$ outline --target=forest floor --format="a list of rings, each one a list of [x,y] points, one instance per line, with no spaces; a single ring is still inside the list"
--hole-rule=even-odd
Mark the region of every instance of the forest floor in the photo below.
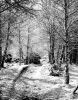
[[[27,72],[26,72],[20,77],[21,78],[17,80],[13,88],[13,79],[15,78],[22,68],[23,67],[27,66],[26,65],[22,65],[20,66],[19,64],[15,64],[11,65],[13,64],[7,65],[9,66],[5,69],[2,69],[0,72],[0,91],[1,89],[0,97],[4,100],[7,98],[10,100],[24,100],[24,98],[26,98],[25,100],[78,100],[78,94],[77,94],[73,96],[73,94],[72,93],[75,88],[78,84],[78,66],[73,64],[71,65],[69,65],[70,71],[69,70],[70,74],[70,83],[69,85],[65,85],[65,79],[64,75],[59,77],[55,77],[48,74],[50,74],[51,65],[48,63],[43,64],[45,65],[40,66],[32,64],[30,64],[28,69]],[[63,64],[62,66],[64,66]]]

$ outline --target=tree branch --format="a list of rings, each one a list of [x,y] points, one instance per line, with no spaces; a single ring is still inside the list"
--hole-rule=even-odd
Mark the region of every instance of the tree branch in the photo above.
[[[15,2],[11,3],[8,1],[10,0],[5,0],[5,2],[10,6],[0,11],[0,13],[1,13],[11,8],[11,7],[15,9],[16,8],[22,9],[23,10],[27,13],[29,13],[36,16],[37,15],[33,13],[33,12],[37,11],[32,8],[26,7],[25,7],[20,4],[24,1],[26,0],[19,0],[21,1],[17,0],[19,1],[15,0],[13,1]],[[28,0],[28,1],[29,1],[30,0]],[[5,5],[6,5],[6,4],[5,3]]]

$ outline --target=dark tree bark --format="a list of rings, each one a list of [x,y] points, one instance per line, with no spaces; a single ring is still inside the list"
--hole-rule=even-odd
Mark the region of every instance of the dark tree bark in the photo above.
[[[51,35],[50,38],[50,48],[49,57],[49,61],[52,65],[53,64],[55,63],[54,52],[54,44],[55,40],[54,39],[55,37]]]
[[[55,31],[55,25],[53,25],[55,24],[51,25],[51,30],[49,36],[50,34],[50,47],[49,58],[49,62],[52,64],[56,63],[55,62],[54,52],[55,42],[55,33],[54,35]]]
[[[1,12],[0,15],[0,70],[2,66],[1,67],[2,59],[2,38],[1,25]]]
[[[8,45],[9,40],[10,28],[10,20],[8,23],[8,30],[6,42],[4,53],[2,60],[1,66],[4,67],[4,64],[7,53]]]
[[[60,44],[57,51],[57,62],[56,60],[57,64],[59,64],[59,58],[60,48]]]
[[[19,26],[19,52],[20,60],[19,64],[21,65],[21,62],[23,58],[23,53],[22,48],[21,39],[20,28],[20,24]]]
[[[60,63],[64,63],[65,61],[65,46],[63,46],[62,51],[62,53],[60,59]]]
[[[26,60],[25,64],[29,64],[29,47],[30,49],[29,44],[30,40],[29,33],[28,35],[27,46],[27,51],[26,55],[27,53],[26,57],[27,61]]]
[[[69,39],[68,32],[68,2],[69,4],[68,0],[64,0],[65,7],[64,5],[65,13],[65,29],[66,41],[66,70],[65,83],[68,84],[69,84],[69,65],[68,67],[69,63],[69,51],[68,53],[69,49],[68,43],[69,41],[68,37]]]
[[[78,89],[78,85],[73,92],[74,95]]]
[[[59,68],[61,68],[61,64],[65,62],[65,46],[63,46],[61,55],[59,63]]]

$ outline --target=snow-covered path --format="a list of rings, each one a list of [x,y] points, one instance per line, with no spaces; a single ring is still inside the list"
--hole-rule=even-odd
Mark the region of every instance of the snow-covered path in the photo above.
[[[15,91],[18,93],[14,94],[14,97],[19,95],[23,93],[25,91],[29,91],[24,94],[27,95],[32,96],[32,93],[34,96],[34,94],[38,96],[39,94],[39,98],[40,96],[42,100],[78,100],[78,99],[77,95],[76,98],[73,99],[72,97],[72,93],[76,86],[77,86],[78,82],[78,69],[77,65],[71,65],[69,66],[70,80],[70,84],[68,86],[64,84],[65,82],[65,78],[63,77],[54,77],[49,75],[49,70],[47,69],[51,67],[47,64],[46,64],[42,66],[40,66],[30,65],[30,66],[27,72],[22,75],[17,81],[15,84]],[[10,88],[12,83],[12,79],[13,80],[16,75],[17,77],[17,75],[22,68],[26,66],[24,65],[20,65],[22,66],[16,65],[12,67],[7,69],[3,70],[3,73],[1,70],[0,77],[1,80],[0,85],[4,84],[5,86],[6,91],[10,92],[8,91]],[[6,93],[3,88],[3,93],[5,93],[4,95],[10,95],[8,94],[10,93],[6,94]],[[9,77],[10,79],[7,78]],[[60,99],[57,99],[58,98]]]

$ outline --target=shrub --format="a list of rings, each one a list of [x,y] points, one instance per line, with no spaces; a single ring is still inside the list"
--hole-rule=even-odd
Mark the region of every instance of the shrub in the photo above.
[[[12,61],[12,55],[11,54],[7,54],[5,58],[5,62],[7,63],[11,63]]]
[[[36,64],[41,64],[40,61],[41,58],[39,54],[37,53],[30,53],[29,58],[27,55],[25,63],[28,64],[28,63],[31,64],[31,63]]]
[[[55,76],[60,76],[61,74],[60,69],[58,65],[54,64],[52,68],[51,67],[51,71],[50,75]]]

